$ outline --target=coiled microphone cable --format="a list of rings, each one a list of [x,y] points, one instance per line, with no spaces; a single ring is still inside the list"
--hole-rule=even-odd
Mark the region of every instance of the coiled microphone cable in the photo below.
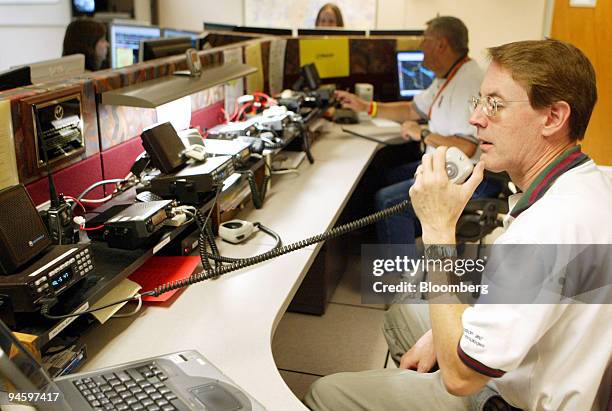
[[[269,178],[270,180],[270,175],[264,175],[263,182],[261,191],[258,189],[254,174],[251,170],[245,170],[243,171],[237,171],[238,174],[246,175],[250,188],[252,196],[252,200],[253,204],[256,209],[261,209],[263,205],[265,199]]]
[[[151,290],[120,300],[116,301],[94,309],[85,310],[77,313],[60,315],[53,315],[49,313],[50,308],[56,301],[50,299],[44,302],[41,308],[41,314],[47,318],[54,319],[61,319],[79,316],[83,314],[90,313],[119,304],[147,296],[158,296],[172,290],[183,288],[202,281],[217,278],[227,273],[251,266],[329,239],[334,238],[378,221],[407,209],[411,204],[408,199],[396,205],[357,220],[342,225],[325,232],[291,244],[270,250],[256,256],[244,258],[227,265],[221,265],[211,269],[206,269],[185,279],[166,283]]]
[[[325,232],[291,244],[270,250],[256,256],[244,258],[227,265],[218,266],[211,270],[204,270],[185,279],[170,282],[157,287],[152,290],[143,293],[140,295],[158,296],[169,291],[185,287],[205,280],[217,278],[224,274],[254,265],[309,246],[313,244],[334,238],[360,228],[407,209],[411,204],[409,200],[405,200],[399,204],[380,211],[373,214],[337,227]]]

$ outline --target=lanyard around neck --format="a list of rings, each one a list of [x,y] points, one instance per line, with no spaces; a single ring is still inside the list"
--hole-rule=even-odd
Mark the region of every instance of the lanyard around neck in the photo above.
[[[430,106],[428,113],[428,118],[431,119],[431,113],[435,103],[440,96],[443,91],[453,78],[462,66],[470,60],[468,56],[464,56],[464,57],[460,59],[454,63],[446,77],[445,81],[436,94]]]

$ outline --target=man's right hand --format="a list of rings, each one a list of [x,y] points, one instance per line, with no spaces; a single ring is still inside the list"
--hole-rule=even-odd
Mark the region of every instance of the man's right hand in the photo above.
[[[421,141],[421,132],[422,128],[417,121],[409,120],[402,123],[401,128],[401,137],[408,141]]]
[[[430,371],[436,363],[437,360],[434,347],[432,330],[428,330],[416,343],[416,344],[401,357],[399,368],[415,370],[420,373],[426,373]]]
[[[355,95],[345,91],[337,90],[335,93],[336,98],[341,102],[343,108],[348,108],[353,110],[357,112],[364,112],[368,111],[369,107],[369,103],[361,99]]]

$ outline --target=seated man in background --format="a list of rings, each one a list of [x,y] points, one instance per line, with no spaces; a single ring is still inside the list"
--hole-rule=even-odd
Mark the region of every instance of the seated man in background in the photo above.
[[[317,380],[304,400],[312,410],[511,410],[516,408],[536,411],[605,410],[612,390],[612,305],[604,304],[459,304],[453,296],[431,304],[395,305],[385,314],[385,335],[394,359],[401,368],[331,375]],[[505,233],[494,244],[604,244],[608,251],[612,240],[612,183],[576,143],[584,136],[597,96],[594,70],[586,56],[574,46],[555,40],[514,42],[489,49],[492,61],[478,94],[473,100],[471,123],[477,127],[482,156],[471,177],[462,185],[450,184],[445,171],[445,146],[423,156],[423,163],[416,172],[416,180],[409,193],[421,225],[428,258],[453,257],[455,240],[455,225],[463,209],[482,179],[484,169],[508,172],[512,180],[524,193],[512,199]],[[478,398],[486,384],[499,392],[484,405]],[[568,264],[563,284],[582,280]],[[429,272],[429,280],[442,283],[448,279],[445,272]],[[527,270],[534,261],[519,260],[516,268]],[[598,265],[593,270],[602,275],[611,268]],[[428,373],[437,361],[439,371]]]
[[[413,102],[369,103],[350,93],[338,91],[337,95],[345,107],[358,111],[368,111],[371,115],[388,119],[402,123],[402,135],[406,140],[423,142],[426,148],[425,153],[431,153],[438,145],[456,146],[475,162],[478,160],[479,154],[475,132],[475,127],[469,124],[470,111],[466,103],[472,96],[477,94],[482,80],[482,71],[476,62],[468,57],[468,30],[462,21],[454,17],[442,16],[429,21],[420,47],[424,54],[423,65],[435,73],[436,78],[428,88],[414,97]],[[373,183],[385,188],[378,190],[375,196],[375,206],[377,211],[393,206],[406,199],[408,190],[413,183],[414,173],[421,160],[382,171],[382,175],[372,178],[382,180]],[[385,244],[414,244],[415,238],[419,233],[418,222],[411,208],[403,212],[384,219],[377,224],[378,242]],[[477,190],[474,197],[497,195],[500,190],[498,185],[485,180]],[[428,127],[422,127],[418,124],[418,120],[428,120]]]

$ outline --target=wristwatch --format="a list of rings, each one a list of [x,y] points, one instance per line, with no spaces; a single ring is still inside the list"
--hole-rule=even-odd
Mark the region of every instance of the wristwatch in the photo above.
[[[421,130],[420,135],[421,141],[424,141],[431,133],[431,132],[429,129],[425,128],[422,129]]]
[[[440,245],[435,244],[431,245],[425,245],[425,257],[429,259],[442,260],[449,259],[457,257],[457,250],[455,246],[445,245]]]

